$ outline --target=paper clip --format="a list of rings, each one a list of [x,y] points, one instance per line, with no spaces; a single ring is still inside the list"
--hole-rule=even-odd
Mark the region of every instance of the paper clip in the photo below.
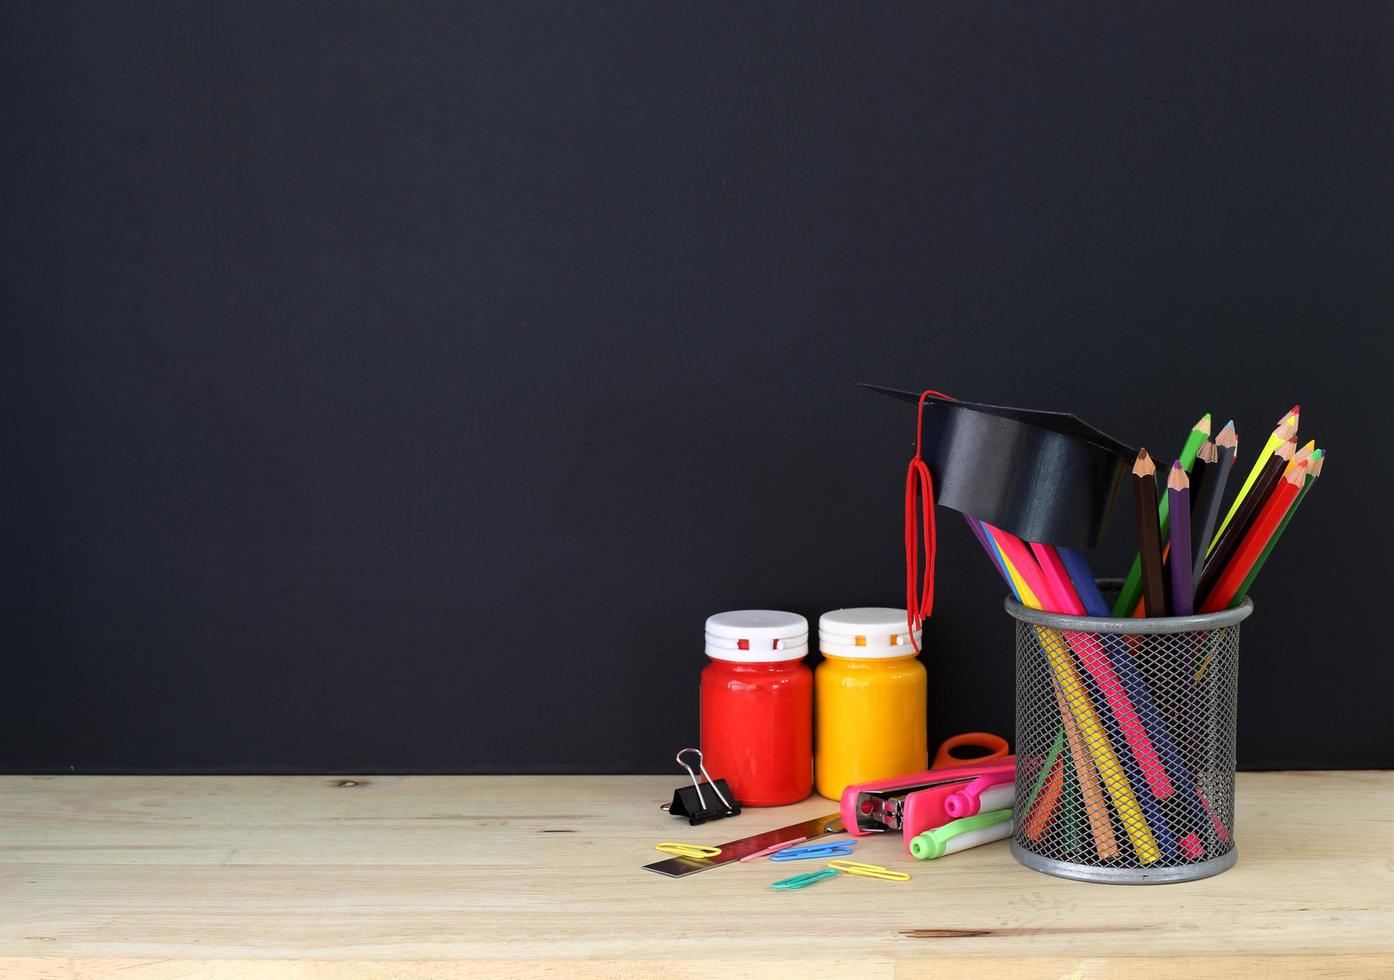
[[[843,860],[831,860],[828,867],[849,874],[859,876],[894,881],[905,881],[910,880],[910,875],[902,872],[892,871],[884,867]]]
[[[709,858],[717,856],[721,853],[721,848],[670,842],[663,842],[654,846],[659,851],[681,857],[694,858]]]
[[[838,875],[838,871],[830,868],[798,875],[772,883],[771,888],[784,890],[801,889],[818,881]]]
[[[770,856],[772,861],[781,862],[808,859],[818,859],[850,855],[855,841],[848,841],[827,842],[800,847],[793,847],[778,851]]]
[[[796,844],[807,839],[807,837],[799,837],[789,841],[777,843],[748,855],[737,859],[742,863],[748,862],[764,856],[767,856],[777,851],[788,848],[791,844]]]

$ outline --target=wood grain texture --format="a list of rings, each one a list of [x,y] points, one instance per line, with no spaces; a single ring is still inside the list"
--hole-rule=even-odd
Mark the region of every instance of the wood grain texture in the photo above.
[[[793,872],[764,861],[724,867],[677,881],[643,871],[660,839],[712,844],[834,810],[821,799],[695,829],[657,810],[677,783],[673,777],[2,777],[0,792],[0,976],[230,977],[635,976],[707,977],[718,958],[723,976],[880,977],[1371,976],[1394,971],[1394,772],[1241,774],[1237,825],[1240,859],[1235,869],[1206,881],[1149,888],[1090,885],[1054,879],[1017,866],[1003,842],[923,865],[903,856],[897,839],[875,838],[858,845],[857,858],[910,870],[906,884],[840,877],[800,892],[774,893],[768,883]]]

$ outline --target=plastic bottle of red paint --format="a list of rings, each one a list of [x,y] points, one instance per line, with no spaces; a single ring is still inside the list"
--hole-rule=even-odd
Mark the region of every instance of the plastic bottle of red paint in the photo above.
[[[737,798],[746,806],[779,806],[801,801],[810,795],[812,784],[812,671],[802,662],[807,653],[808,624],[804,616],[771,610],[746,610],[714,614],[706,622],[706,654],[711,660],[701,677],[701,752],[712,779],[725,778]]]

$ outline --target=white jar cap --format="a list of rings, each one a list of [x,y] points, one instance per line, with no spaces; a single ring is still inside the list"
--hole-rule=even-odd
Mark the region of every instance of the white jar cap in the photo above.
[[[770,610],[741,610],[715,614],[706,620],[706,653],[708,657],[737,663],[774,663],[801,659],[807,654],[808,624],[805,617],[793,613]]]
[[[826,656],[865,659],[892,658],[912,655],[917,651],[912,644],[905,609],[869,607],[834,610],[823,614],[819,621],[819,649]],[[920,643],[922,631],[916,629],[914,638],[916,645]]]

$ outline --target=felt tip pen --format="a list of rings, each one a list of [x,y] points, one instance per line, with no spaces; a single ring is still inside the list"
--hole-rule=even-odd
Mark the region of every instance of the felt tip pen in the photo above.
[[[1002,809],[960,819],[918,835],[911,843],[911,853],[917,860],[935,859],[989,842],[1004,839],[1012,835],[1012,810]]]
[[[975,778],[962,789],[948,796],[944,802],[945,813],[952,819],[958,819],[989,811],[1012,807],[1014,796],[1014,773],[1000,773]]]

